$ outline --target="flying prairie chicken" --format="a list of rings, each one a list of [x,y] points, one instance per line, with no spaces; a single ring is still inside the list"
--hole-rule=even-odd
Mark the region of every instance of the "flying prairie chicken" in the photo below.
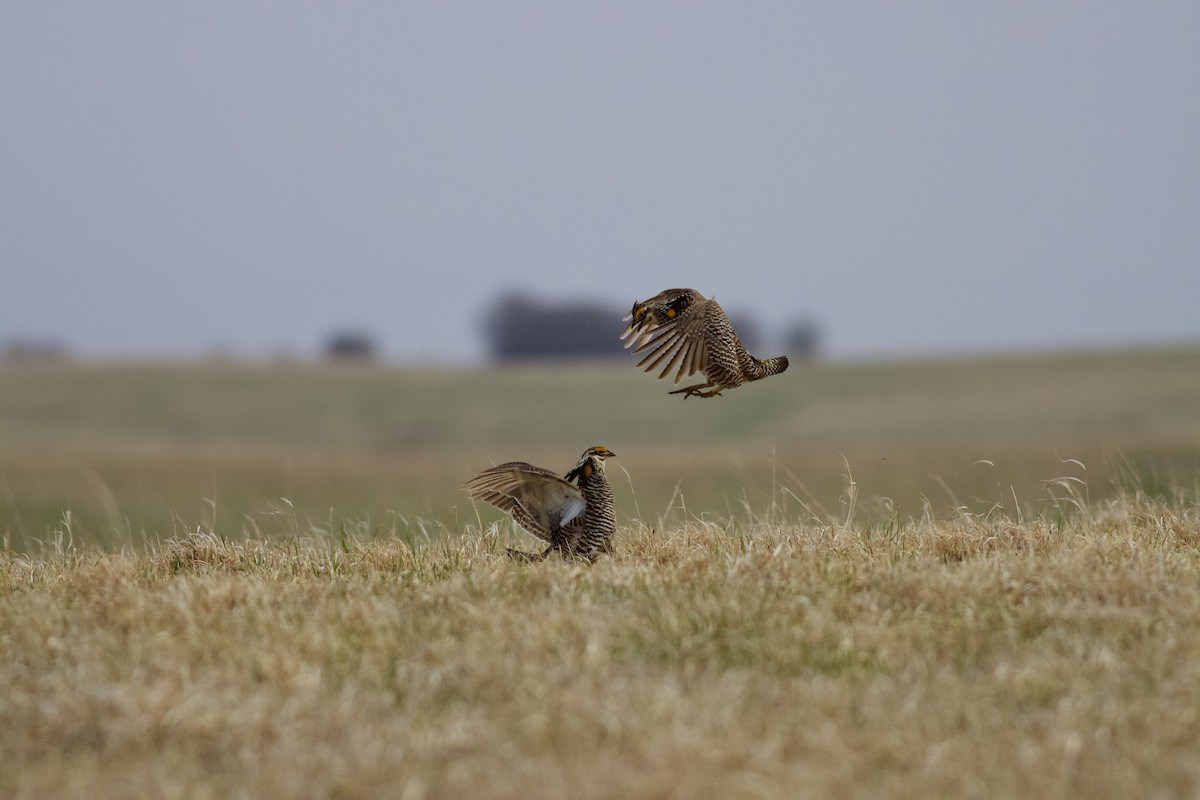
[[[565,558],[580,557],[593,561],[601,553],[611,553],[611,545],[616,526],[616,517],[612,490],[605,476],[604,460],[616,455],[605,447],[591,447],[582,454],[578,463],[562,479],[549,470],[523,462],[507,462],[483,471],[466,483],[464,488],[473,500],[482,500],[508,513],[521,527],[550,545],[540,554],[508,550],[510,556],[531,560],[540,560],[556,550]]]
[[[649,374],[661,367],[660,380],[675,372],[674,383],[697,372],[702,372],[708,381],[669,392],[686,396],[714,397],[729,389],[782,372],[788,368],[788,357],[782,356],[761,360],[749,354],[733,329],[724,311],[715,299],[707,299],[694,289],[675,288],[666,290],[643,302],[635,302],[630,313],[623,318],[628,323],[621,335],[625,348],[634,347],[634,354],[645,354],[637,365]]]

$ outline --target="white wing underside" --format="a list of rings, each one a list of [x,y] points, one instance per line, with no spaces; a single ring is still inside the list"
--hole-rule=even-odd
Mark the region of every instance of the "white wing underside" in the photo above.
[[[624,342],[624,348],[628,349],[633,346],[639,348],[651,339],[654,332],[659,329],[651,327],[636,331],[632,318],[632,313],[628,313],[623,319],[627,324],[620,337]]]
[[[510,514],[524,528],[539,538],[551,543],[553,531],[565,527],[583,516],[587,504],[578,488],[550,471],[522,462],[509,462],[486,470],[467,483],[464,487],[472,499],[486,502]]]

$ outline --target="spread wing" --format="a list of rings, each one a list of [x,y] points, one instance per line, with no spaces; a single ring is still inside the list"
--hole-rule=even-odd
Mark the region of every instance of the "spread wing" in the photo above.
[[[473,500],[482,500],[510,514],[517,523],[534,535],[547,542],[554,543],[554,532],[578,519],[581,523],[586,504],[583,495],[578,488],[550,471],[524,462],[508,462],[485,470],[465,484],[464,488]]]
[[[645,354],[637,365],[649,374],[661,368],[658,378],[662,379],[675,372],[674,383],[679,383],[682,378],[703,370],[707,357],[704,333],[709,309],[716,302],[712,300],[701,300],[692,304],[677,318],[641,334],[634,354]]]
[[[622,321],[627,323],[620,336],[626,350],[635,344],[639,347],[652,338],[655,331],[665,322],[662,312],[663,308],[688,297],[691,302],[703,302],[705,297],[697,291],[689,288],[671,288],[663,291],[643,302],[636,304],[633,310],[626,314]],[[650,312],[638,320],[634,320],[634,312],[640,307]]]
[[[635,345],[639,346],[649,340],[657,328],[646,321],[635,321],[631,312],[622,318],[627,323],[619,338],[624,342],[623,348],[627,349]]]

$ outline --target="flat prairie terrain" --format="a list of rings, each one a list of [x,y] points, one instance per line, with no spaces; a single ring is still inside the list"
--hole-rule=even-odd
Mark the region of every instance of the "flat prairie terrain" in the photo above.
[[[769,513],[805,521],[941,516],[958,509],[1051,512],[1068,487],[1082,498],[1102,500],[1132,486],[1156,496],[1179,486],[1194,488],[1200,471],[1200,348],[972,360],[866,364],[797,364],[783,374],[712,399],[682,399],[628,362],[454,370],[319,364],[0,364],[0,536],[10,549],[25,553],[57,538],[114,548],[174,537],[202,528],[239,541],[287,520],[293,532],[349,529],[424,539],[432,527],[457,531],[501,515],[472,508],[459,488],[472,474],[492,464],[519,459],[565,472],[587,446],[602,444],[619,454],[609,465],[621,522],[658,522],[694,518],[752,520]]]
[[[0,365],[0,797],[657,798],[1196,797],[1200,792],[1200,350],[1172,350],[903,364],[807,365],[715,400],[682,400],[628,364],[449,371],[332,365]],[[504,557],[504,548],[536,546],[495,511],[469,505],[458,487],[476,470],[515,457],[564,471],[593,443],[610,447],[620,523],[614,556],[589,567],[556,559],[529,565]]]
[[[503,556],[506,534],[452,534],[415,547],[399,539],[277,536],[234,543],[201,532],[126,554],[77,549],[0,561],[0,796],[15,798],[337,797],[658,798],[1195,797],[1200,787],[1200,514],[1194,501],[1164,503],[1134,496],[1079,510],[1068,523],[992,516],[877,524],[680,523],[665,531],[626,525],[619,555],[589,567],[552,560],[529,566]]]

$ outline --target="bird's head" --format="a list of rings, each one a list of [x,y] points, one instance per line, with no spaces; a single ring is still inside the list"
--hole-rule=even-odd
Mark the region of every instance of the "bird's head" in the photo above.
[[[569,481],[582,477],[589,477],[596,472],[603,473],[605,459],[615,457],[615,453],[602,446],[596,446],[588,449],[584,452],[576,466],[566,474],[565,479]]]
[[[664,325],[678,318],[694,303],[704,298],[693,289],[677,288],[666,290],[645,301],[634,303],[630,314],[624,319],[630,321],[630,328],[637,329]]]
[[[630,312],[622,320],[630,323],[630,328],[637,328],[647,321],[647,314],[649,314],[651,309],[651,305],[650,301],[643,302],[639,301],[634,303]]]

